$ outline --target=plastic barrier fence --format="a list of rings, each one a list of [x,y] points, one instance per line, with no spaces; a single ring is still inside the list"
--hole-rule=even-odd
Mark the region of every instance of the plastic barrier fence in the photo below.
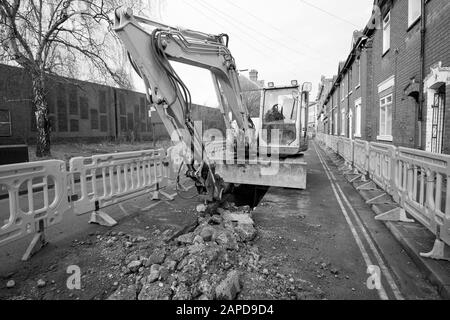
[[[394,146],[381,144],[377,143],[370,143],[369,148],[369,176],[378,186],[391,195],[395,194],[396,187],[394,179],[395,169],[396,149]]]
[[[356,169],[364,175],[367,175],[369,171],[369,143],[365,141],[359,140],[355,140],[353,145],[354,149],[354,155],[353,162]]]
[[[399,148],[397,160],[397,176],[396,180],[398,187],[398,195],[402,206],[415,218],[435,234],[439,235],[442,240],[450,245],[450,187],[448,178],[450,175],[450,156],[445,155],[433,154],[422,151],[403,148]]]
[[[407,212],[436,235],[437,240],[431,253],[421,255],[437,259],[450,259],[450,217],[450,187],[449,183],[450,173],[450,156],[432,153],[419,150],[404,148],[383,144],[358,140],[351,141],[351,149],[349,139],[343,137],[318,134],[317,140],[340,155],[364,176],[369,175],[372,180],[395,200]]]
[[[65,214],[79,214],[92,213],[90,221],[104,225],[113,225],[117,222],[99,210],[101,209],[151,192],[153,199],[157,200],[160,193],[172,201],[174,196],[164,193],[161,189],[168,185],[168,179],[174,175],[169,164],[165,151],[161,149],[73,158],[69,164],[71,170],[66,171],[66,165],[64,161],[53,160],[0,166],[0,246],[23,238],[30,235],[35,235],[22,260],[27,260],[32,254],[45,244],[45,229],[62,221]],[[69,202],[75,198],[75,202]]]
[[[74,181],[79,181],[79,199],[73,203],[75,212],[78,215],[90,212],[97,212],[101,209],[136,197],[150,192],[150,189],[156,189],[163,180],[168,169],[168,163],[165,164],[166,156],[164,150],[151,150],[147,151],[142,151],[102,155],[98,155],[90,157],[78,157],[70,160],[70,172],[75,189],[77,189]]]
[[[64,215],[73,211],[68,199],[68,189],[66,165],[63,161],[52,160],[46,161],[0,166],[0,192],[3,198],[1,211],[0,246],[30,235],[35,235],[22,260],[27,260],[34,250],[37,250],[39,246],[45,244],[44,229],[62,221]]]

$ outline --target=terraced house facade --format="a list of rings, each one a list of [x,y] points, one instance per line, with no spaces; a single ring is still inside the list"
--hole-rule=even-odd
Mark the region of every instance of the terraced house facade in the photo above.
[[[430,152],[450,154],[450,0],[375,0],[374,5],[374,13],[364,30],[353,32],[351,51],[346,60],[339,64],[337,75],[333,78],[332,86],[322,83],[318,98],[320,111],[319,128],[322,132],[354,139],[360,139],[425,150]]]

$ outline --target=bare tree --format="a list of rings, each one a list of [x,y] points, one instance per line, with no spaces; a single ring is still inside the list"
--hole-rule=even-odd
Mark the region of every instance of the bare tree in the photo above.
[[[37,141],[36,156],[41,157],[50,155],[50,124],[48,116],[48,109],[45,92],[47,78],[54,76],[65,76],[78,78],[80,74],[88,74],[97,79],[108,79],[120,86],[129,88],[131,84],[129,73],[122,63],[118,63],[117,57],[118,53],[125,57],[124,52],[116,49],[120,47],[112,30],[114,12],[115,8],[127,1],[111,0],[107,1],[96,0],[0,0],[0,61],[12,61],[23,67],[32,78],[33,100],[37,129]],[[130,0],[128,4],[134,8],[143,2]]]
[[[249,113],[252,118],[259,117],[259,113],[261,97],[261,89],[259,85],[244,76],[239,76],[239,79],[241,87],[243,100],[244,104],[247,106]]]

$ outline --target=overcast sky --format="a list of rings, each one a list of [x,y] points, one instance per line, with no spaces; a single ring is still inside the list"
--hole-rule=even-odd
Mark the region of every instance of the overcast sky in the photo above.
[[[368,21],[372,10],[373,0],[247,0],[243,1],[233,0],[212,1],[208,0],[150,0],[153,5],[160,8],[154,11],[153,18],[170,25],[178,26],[213,34],[227,33],[230,37],[230,48],[239,69],[257,69],[261,80],[272,81],[278,84],[289,84],[294,78],[300,82],[312,81],[315,95],[321,75],[329,77],[336,74],[339,60],[345,60],[350,50],[353,30],[362,29]],[[184,77],[193,94],[195,103],[215,105],[214,93],[208,73],[192,71],[188,68],[176,68],[182,77]]]

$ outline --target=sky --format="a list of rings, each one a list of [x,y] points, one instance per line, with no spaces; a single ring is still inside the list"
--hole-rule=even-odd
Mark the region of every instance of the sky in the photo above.
[[[353,31],[363,29],[370,17],[374,0],[244,0],[223,0],[219,1],[205,0],[149,0],[152,7],[152,18],[166,24],[213,34],[227,33],[230,37],[230,48],[239,70],[252,69],[258,70],[260,79],[280,85],[288,84],[293,80],[313,83],[313,97],[315,97],[321,76],[331,77],[337,73],[338,62],[346,59],[350,51]],[[217,103],[209,72],[175,64],[175,68],[191,90],[194,102],[214,107]],[[143,89],[141,81],[135,81],[139,90]],[[242,71],[247,77],[249,72]]]

